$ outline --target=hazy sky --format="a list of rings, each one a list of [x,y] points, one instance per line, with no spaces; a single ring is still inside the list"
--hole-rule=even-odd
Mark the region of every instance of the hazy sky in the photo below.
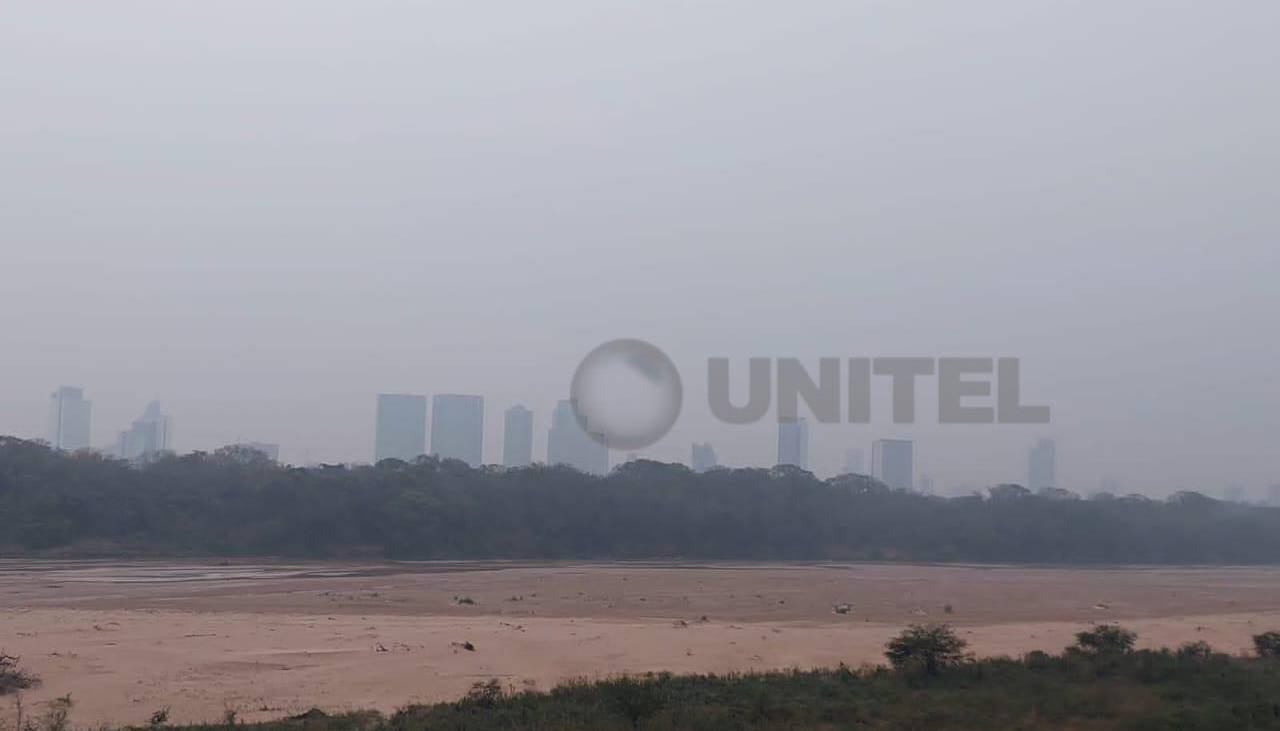
[[[772,464],[774,427],[722,427],[711,419],[704,395],[707,356],[930,355],[1020,355],[1026,400],[1054,407],[1049,427],[934,426],[931,407],[914,429],[876,424],[813,427],[812,464],[820,475],[837,471],[846,448],[891,435],[917,439],[920,466],[944,487],[1025,478],[1025,448],[1040,435],[1058,438],[1061,485],[1091,492],[1104,476],[1149,493],[1280,483],[1280,385],[1276,324],[1280,303],[1280,4],[1270,0],[1210,3],[1199,0],[749,3],[573,0],[541,2],[63,2],[8,0],[0,15],[0,434],[43,436],[49,392],[60,384],[84,386],[94,403],[93,443],[106,446],[154,398],[174,417],[178,449],[209,449],[240,438],[279,442],[289,462],[370,459],[375,392],[471,392],[486,395],[486,459],[500,458],[501,409],[519,400],[534,409],[541,456],[553,401],[565,396],[575,363],[598,343],[621,336],[649,339],[674,357],[686,382],[686,409],[673,431],[645,455],[687,461],[690,440],[711,440],[726,463]]]

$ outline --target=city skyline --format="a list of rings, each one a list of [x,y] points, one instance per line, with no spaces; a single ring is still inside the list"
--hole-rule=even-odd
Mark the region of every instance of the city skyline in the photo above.
[[[438,456],[459,458],[473,466],[488,464],[515,466],[542,461],[535,458],[534,444],[538,426],[533,412],[521,404],[514,404],[503,411],[501,447],[492,447],[487,460],[483,434],[485,403],[483,395],[437,394],[430,398],[417,394],[378,394],[374,428],[375,450],[371,464],[379,460],[380,435],[387,427],[381,419],[385,401],[399,410],[394,419],[400,420],[398,439],[409,444],[400,454],[408,455],[419,440],[424,446],[412,456],[396,457],[411,461],[419,455],[437,453],[430,436],[434,432],[436,403],[445,404],[446,413],[455,405],[461,409],[452,417],[445,415],[441,424],[454,423],[461,414],[465,436],[453,435],[448,438],[463,445]],[[1040,436],[1024,448],[1024,474],[993,480],[987,486],[1009,481],[1035,491],[1057,486],[1085,496],[1098,492],[1125,493],[1135,492],[1108,476],[1095,487],[1057,484],[1056,439]],[[912,440],[882,438],[871,442],[872,468],[864,471],[894,487],[934,492],[939,481],[935,474],[922,474],[916,481],[917,457]],[[152,401],[128,429],[118,432],[113,444],[87,447],[109,454],[135,459],[162,451],[173,451],[171,416],[160,411],[159,401]],[[808,462],[809,421],[803,417],[794,422],[777,422],[778,465]],[[1223,485],[1209,484],[1189,488],[1229,500],[1268,504],[1276,500],[1276,484],[1247,485],[1234,480]],[[63,385],[52,391],[45,434],[39,437],[50,443],[60,406],[64,401],[72,405],[66,411],[87,420],[91,407],[83,387]],[[575,447],[568,448],[574,458],[561,460],[567,464],[586,465],[595,473],[607,472],[610,451],[586,438],[573,421]],[[685,464],[696,470],[713,466],[746,467],[752,464],[722,464],[710,442],[693,442],[688,458],[660,460]],[[281,444],[274,442],[237,439],[209,447],[206,452],[223,445],[249,447],[265,453],[274,461],[291,463],[281,457]],[[859,471],[865,453],[861,447],[844,447],[842,469],[817,473],[821,478]],[[559,400],[546,429],[549,435],[556,430],[557,414],[573,414],[568,400]],[[947,480],[949,494],[966,494],[979,487],[967,481]],[[515,454],[528,454],[531,460],[521,463],[517,457],[508,465],[507,443],[524,442]],[[512,416],[528,426],[524,436],[507,439]],[[881,452],[886,444],[891,450],[907,444],[905,456],[885,457]],[[545,464],[551,464],[551,437],[545,443]],[[321,464],[327,461],[321,458],[304,464]],[[458,457],[464,449],[470,458]],[[630,453],[623,461],[639,457]],[[887,458],[889,466],[880,466]]]

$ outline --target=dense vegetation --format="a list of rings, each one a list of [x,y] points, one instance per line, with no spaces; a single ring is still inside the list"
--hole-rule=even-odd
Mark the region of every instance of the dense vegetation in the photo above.
[[[889,559],[1009,562],[1260,563],[1280,561],[1280,509],[1240,506],[1186,493],[1160,502],[1131,497],[1079,500],[1061,490],[1038,496],[1011,484],[990,489],[989,495],[947,499],[892,490],[866,476],[849,475],[823,480],[796,468],[717,470],[699,475],[682,466],[643,461],[624,464],[602,479],[561,467],[471,469],[462,463],[424,458],[413,464],[388,460],[376,466],[294,468],[276,465],[257,453],[237,449],[163,457],[139,466],[89,453],[64,455],[35,442],[0,437],[0,553],[271,555],[300,557],[475,558],[612,558]]]
[[[909,729],[921,731],[1008,729],[1031,731],[1042,729],[1233,731],[1280,728],[1280,659],[1235,657],[1217,653],[1202,643],[1191,643],[1177,650],[1132,650],[1133,634],[1117,627],[1101,627],[1079,633],[1077,644],[1056,657],[1037,650],[1023,657],[974,660],[961,654],[964,643],[945,626],[912,627],[887,648],[892,667],[695,676],[651,675],[569,683],[547,692],[517,691],[495,680],[479,683],[459,702],[410,706],[388,717],[368,711],[331,716],[316,710],[286,720],[238,725],[231,710],[222,723],[180,728],[188,731],[376,731],[479,731],[525,729],[536,731],[712,730]],[[45,719],[18,725],[18,731],[66,731],[67,707],[56,706]],[[167,728],[168,710],[162,708],[141,731]]]

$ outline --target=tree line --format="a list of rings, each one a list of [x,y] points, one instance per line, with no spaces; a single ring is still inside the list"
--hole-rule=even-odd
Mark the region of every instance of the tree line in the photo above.
[[[680,465],[641,460],[624,464],[602,478],[564,467],[537,465],[521,469],[472,468],[461,462],[424,457],[412,463],[388,459],[376,465],[302,468],[279,465],[245,447],[161,456],[138,465],[88,452],[65,455],[37,442],[0,436],[0,552],[10,555],[171,555],[421,559],[541,558],[546,559],[635,559],[644,558],[957,561],[1049,563],[1193,563],[1248,564],[1280,562],[1280,509],[1223,503],[1196,493],[1181,493],[1165,501],[1101,495],[1083,501],[1060,489],[1036,495],[1017,485],[997,485],[982,495],[946,498],[892,489],[865,475],[844,475],[824,480],[794,467],[711,470],[700,474]]]

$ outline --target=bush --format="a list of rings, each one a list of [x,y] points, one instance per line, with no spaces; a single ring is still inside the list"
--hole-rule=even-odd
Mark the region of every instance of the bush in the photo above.
[[[492,708],[505,696],[499,680],[494,678],[486,682],[474,682],[461,703],[477,706],[481,708]]]
[[[1280,659],[1280,631],[1269,631],[1253,637],[1254,646],[1259,657],[1270,659]]]
[[[929,675],[936,675],[945,669],[957,666],[965,662],[970,657],[966,652],[967,642],[959,637],[952,628],[944,624],[912,625],[886,645],[885,655],[896,670],[917,670]]]
[[[1133,650],[1137,637],[1136,633],[1116,625],[1103,624],[1076,634],[1076,644],[1074,649],[1085,654],[1097,657],[1112,657],[1129,653]]]
[[[35,676],[18,667],[19,657],[11,656],[0,650],[0,696],[16,691],[33,687],[39,683],[39,679]]]
[[[1177,659],[1201,662],[1206,661],[1212,657],[1214,652],[1211,646],[1207,643],[1203,641],[1186,642],[1177,649]]]
[[[613,707],[630,722],[633,728],[639,727],[640,723],[656,714],[663,708],[664,704],[660,679],[623,677],[606,683],[604,687]]]

